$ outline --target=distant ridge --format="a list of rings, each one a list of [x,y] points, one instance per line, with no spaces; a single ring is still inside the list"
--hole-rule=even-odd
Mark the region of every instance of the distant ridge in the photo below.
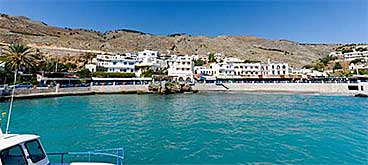
[[[265,62],[270,58],[271,60],[288,62],[294,66],[303,66],[325,55],[342,45],[336,44],[315,44],[301,43],[285,40],[269,40],[252,36],[217,36],[213,37],[201,36],[194,36],[184,33],[177,33],[166,35],[154,35],[136,30],[124,29],[113,30],[104,33],[93,30],[52,27],[43,22],[34,21],[22,16],[10,16],[6,14],[0,14],[0,42],[5,43],[11,43],[18,42],[22,43],[48,47],[48,54],[56,56],[69,55],[76,55],[74,54],[64,53],[60,50],[52,51],[52,47],[56,47],[109,52],[129,52],[147,49],[157,50],[166,54],[196,54],[206,56],[208,52],[221,52],[226,54],[227,56],[238,57],[245,60],[257,60]]]

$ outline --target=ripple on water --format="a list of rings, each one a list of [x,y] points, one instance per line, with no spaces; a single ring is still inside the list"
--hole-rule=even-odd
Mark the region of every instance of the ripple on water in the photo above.
[[[171,95],[100,95],[77,97],[66,97],[15,101],[11,131],[19,133],[37,133],[41,135],[44,145],[48,151],[71,151],[98,148],[107,148],[124,146],[126,153],[126,163],[132,164],[237,164],[368,164],[368,114],[367,110],[368,104],[367,99],[348,97],[314,96],[279,94],[212,93],[205,94]],[[1,103],[0,108],[7,109],[8,103]]]

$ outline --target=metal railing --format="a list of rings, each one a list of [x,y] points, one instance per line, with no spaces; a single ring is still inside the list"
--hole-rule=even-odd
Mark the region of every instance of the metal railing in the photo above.
[[[104,156],[114,158],[116,159],[115,164],[118,165],[123,165],[124,155],[124,148],[115,148],[111,149],[107,149],[90,151],[76,152],[57,152],[47,153],[48,156],[60,156],[60,163],[50,163],[53,164],[63,164],[68,162],[65,162],[65,156],[69,155],[80,156],[88,156],[88,162],[91,162],[91,156]],[[110,163],[114,163],[112,162],[107,162]],[[80,163],[80,160],[79,161]]]

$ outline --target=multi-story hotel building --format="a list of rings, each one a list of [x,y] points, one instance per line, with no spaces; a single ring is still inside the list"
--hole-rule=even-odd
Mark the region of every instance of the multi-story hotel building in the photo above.
[[[343,56],[344,54],[344,59],[348,60],[361,59],[359,58],[368,59],[368,51],[355,51],[355,50],[352,52],[344,53]]]
[[[106,72],[122,72],[127,73],[129,72],[134,73],[135,71],[135,66],[138,62],[137,60],[133,59],[129,59],[124,55],[97,55],[96,59],[97,61],[97,67],[101,67],[105,69]]]
[[[193,80],[193,70],[194,66],[193,61],[193,57],[187,55],[185,56],[173,56],[172,59],[168,60],[167,59],[168,71],[168,76],[174,77],[174,80],[177,81],[182,82],[184,81],[188,82],[192,82]]]
[[[231,60],[225,60],[229,62],[218,63],[214,63],[208,64],[204,66],[195,67],[194,73],[206,77],[226,79],[230,79],[235,78],[235,79],[250,78],[276,78],[282,76],[289,75],[289,68],[287,63],[272,63],[269,60],[266,64],[261,63],[246,63],[236,59],[232,58]]]

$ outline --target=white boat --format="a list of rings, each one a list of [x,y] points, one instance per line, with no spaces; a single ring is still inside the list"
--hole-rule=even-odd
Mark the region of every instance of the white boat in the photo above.
[[[48,155],[45,151],[41,143],[38,135],[22,134],[3,134],[0,128],[0,165],[48,165],[57,164],[68,165],[66,164],[75,165],[87,165],[85,164],[94,165],[100,165],[123,164],[124,155],[123,148],[112,149],[82,152],[71,152],[55,153],[51,153],[51,155],[57,155],[61,156],[61,162],[55,163],[50,163]],[[64,163],[64,155],[84,155],[88,157],[89,161],[85,162],[76,162]],[[100,155],[115,158],[116,162],[114,163],[92,162],[90,161],[92,155]]]

